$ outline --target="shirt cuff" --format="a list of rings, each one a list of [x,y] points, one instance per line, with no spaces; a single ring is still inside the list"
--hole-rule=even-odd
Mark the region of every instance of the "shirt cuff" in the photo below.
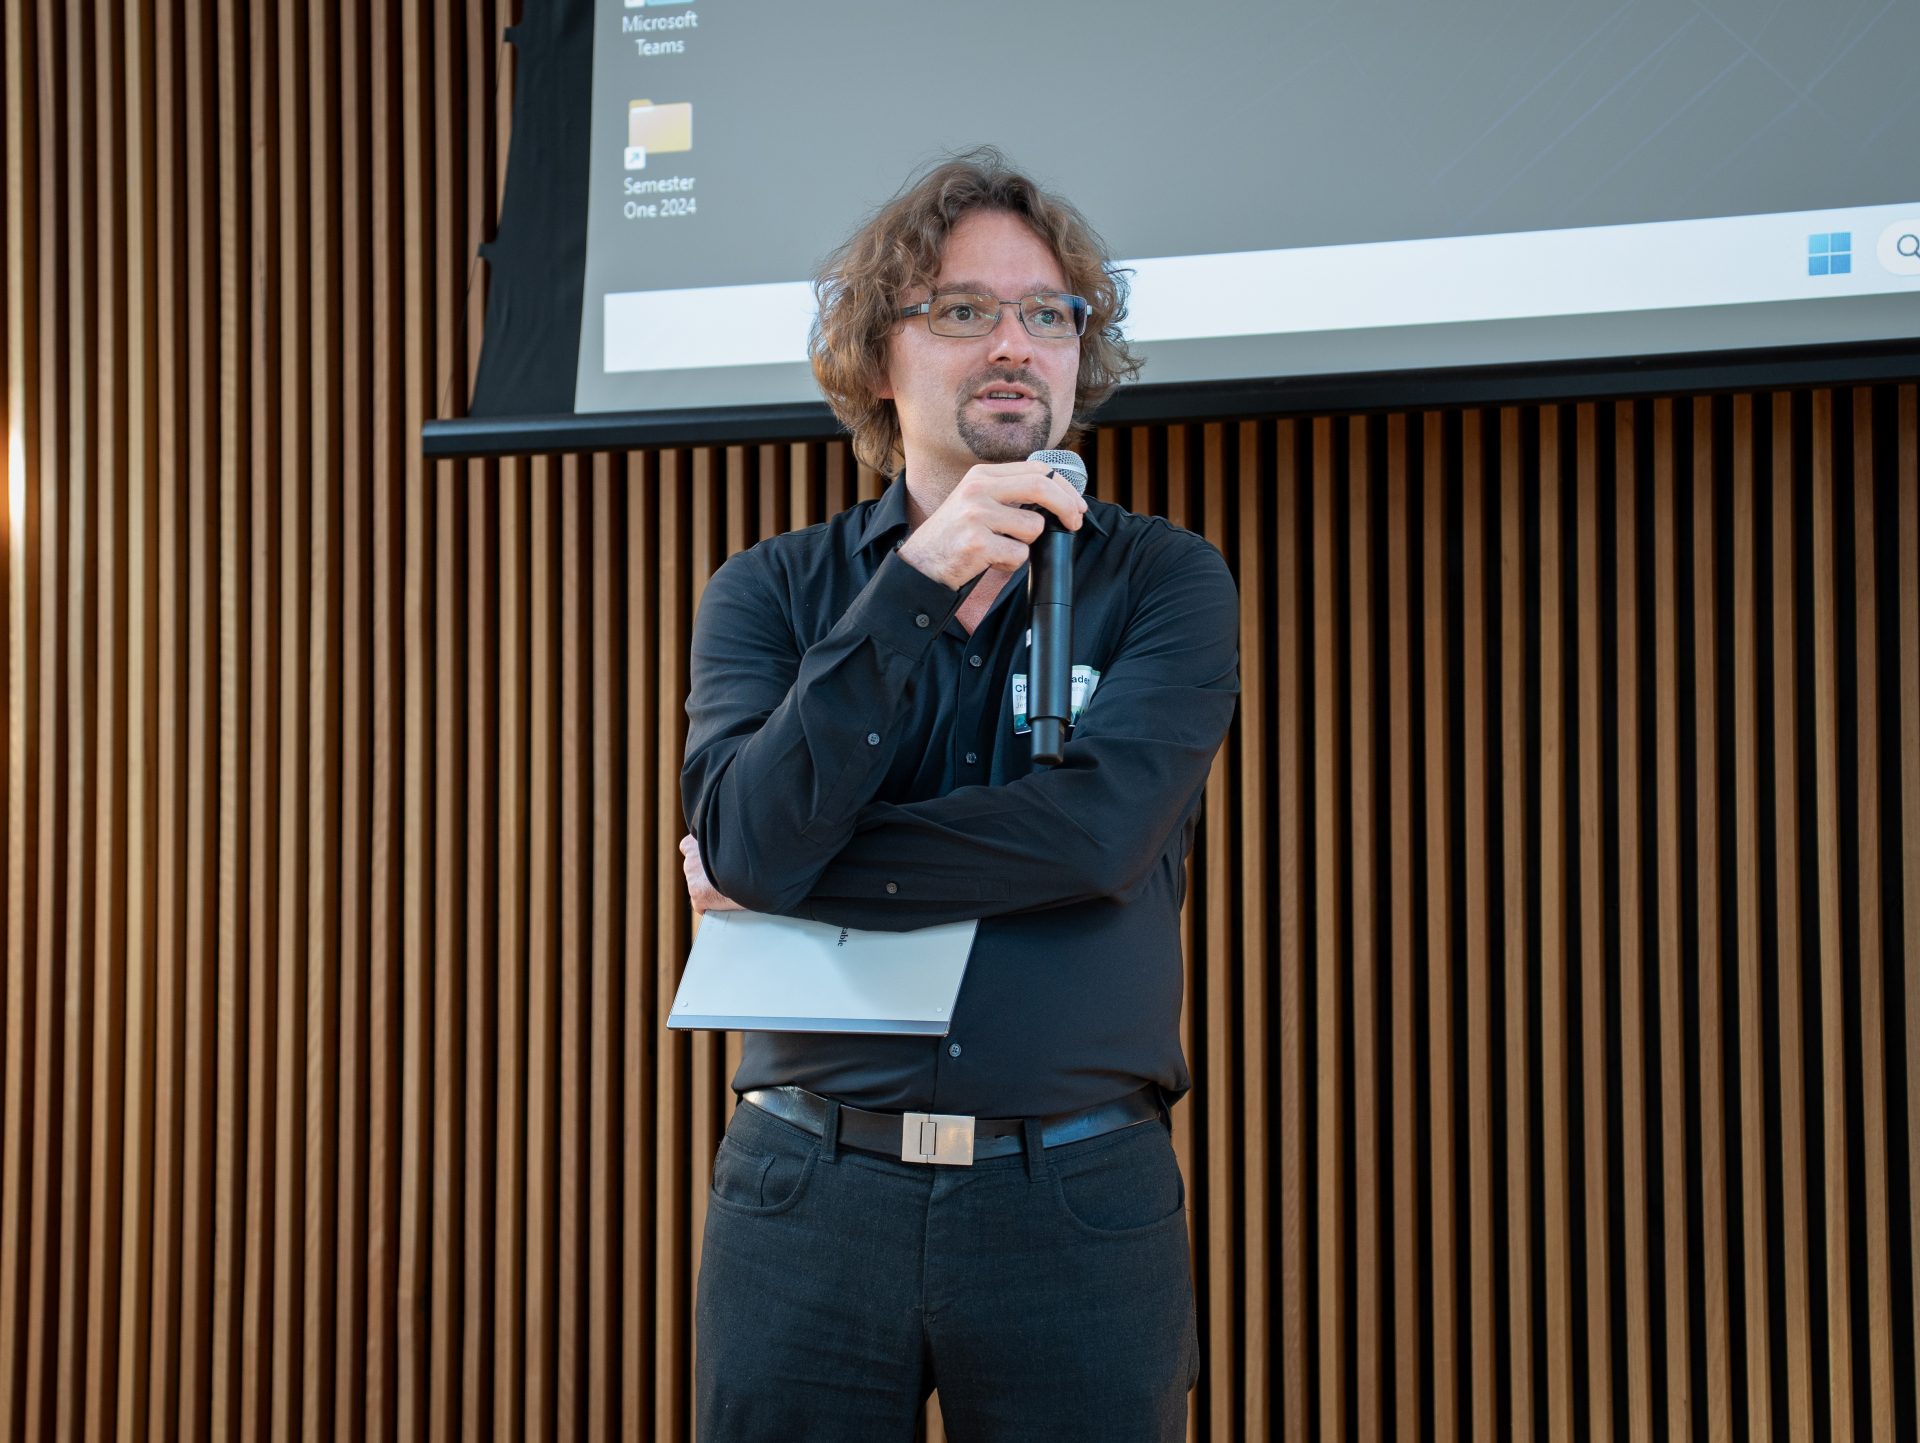
[[[861,630],[900,656],[917,660],[927,652],[933,639],[960,608],[967,592],[954,590],[920,572],[891,551],[849,609],[849,617]]]

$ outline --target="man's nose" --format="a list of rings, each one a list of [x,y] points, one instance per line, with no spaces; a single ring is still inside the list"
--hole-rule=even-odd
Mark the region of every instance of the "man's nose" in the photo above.
[[[1031,360],[1033,353],[1033,340],[1022,322],[1019,304],[1003,304],[994,330],[990,333],[991,345],[991,359],[996,361],[1025,362]]]

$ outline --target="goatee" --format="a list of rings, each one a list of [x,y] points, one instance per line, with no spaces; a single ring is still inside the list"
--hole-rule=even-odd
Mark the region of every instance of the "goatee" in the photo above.
[[[969,380],[956,405],[956,426],[959,437],[978,461],[991,463],[1021,460],[1049,445],[1052,437],[1051,395],[1043,383],[1024,371],[991,372]],[[968,412],[980,388],[994,381],[1021,385],[1034,393],[1037,411],[1021,415],[994,413],[979,419]]]

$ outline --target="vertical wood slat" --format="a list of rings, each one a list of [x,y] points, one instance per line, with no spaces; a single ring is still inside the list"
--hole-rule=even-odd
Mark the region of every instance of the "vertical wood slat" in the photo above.
[[[368,1254],[368,1128],[364,1113],[367,1100],[373,851],[372,812],[372,752],[373,680],[364,664],[346,665],[371,651],[372,549],[372,404],[363,390],[342,388],[340,404],[339,589],[339,885],[336,978],[338,1032],[334,1079],[337,1119],[331,1154],[336,1163],[331,1405],[315,1399],[314,1409],[339,1429],[363,1422],[368,1275],[359,1262]],[[367,99],[370,40],[364,8],[342,9],[339,36],[339,197],[341,238],[337,287],[341,320],[339,355],[364,359],[371,332],[371,266]]]
[[[1681,826],[1678,619],[1677,463],[1672,400],[1663,397],[1653,405],[1654,649],[1656,815],[1653,829],[1657,867],[1658,1012],[1660,1035],[1661,1184],[1663,1213],[1662,1275],[1666,1318],[1667,1424],[1670,1437],[1691,1436],[1694,1405],[1691,1389],[1689,1299],[1687,1174],[1689,1163],[1683,980]]]
[[[1432,1368],[1436,1427],[1445,1432],[1461,1425],[1461,1398],[1458,1275],[1459,1235],[1454,1206],[1458,1135],[1452,1063],[1456,1042],[1452,991],[1454,912],[1451,888],[1456,866],[1451,845],[1453,803],[1448,789],[1449,761],[1453,746],[1447,649],[1445,432],[1440,414],[1429,411],[1423,421],[1423,526],[1425,763],[1427,819],[1426,850],[1430,1103],[1432,1227],[1431,1236],[1433,1314],[1435,1321]]]
[[[35,590],[30,581],[41,548],[34,480],[40,463],[35,395],[38,386],[37,227],[39,193],[38,108],[32,83],[35,12],[23,4],[5,7],[5,155],[11,195],[18,198],[6,208],[6,354],[7,476],[4,557],[7,634],[6,840],[4,1074],[0,1092],[0,1429],[24,1434],[27,1383],[23,1344],[33,1324],[31,1296],[19,1285],[28,1247],[29,1111],[31,1015],[36,1010],[29,917],[30,898],[37,895],[36,859],[30,839],[37,824],[38,725]]]
[[[1525,508],[1519,409],[1505,406],[1500,412],[1500,512],[1501,756],[1504,998],[1506,1039],[1504,1090],[1507,1116],[1509,1359],[1511,1399],[1510,1427],[1517,1432],[1530,1428],[1535,1415],[1532,1288],[1533,1223],[1531,1197],[1530,1107],[1535,1085],[1530,1069],[1530,955],[1527,874],[1533,855],[1527,827],[1530,747],[1526,710],[1526,563],[1523,527]]]
[[[433,686],[422,694],[421,734],[430,748],[431,844],[423,874],[422,919],[429,959],[411,1035],[425,1039],[430,1063],[408,1115],[424,1128],[425,1167],[409,1217],[418,1231],[420,1311],[430,1320],[461,1315],[459,1255],[466,1212],[461,1205],[465,1050],[462,999],[471,986],[473,945],[464,928],[467,859],[459,841],[473,821],[465,815],[473,774],[464,719],[471,702],[461,693],[468,669],[461,577],[467,510],[475,498],[465,466],[453,462],[421,467],[420,482],[430,502],[420,522],[430,557],[431,589],[423,594],[434,655]],[[442,0],[431,11],[430,75],[424,58],[409,67],[432,91],[419,102],[432,127],[432,145],[411,137],[425,188],[410,205],[425,224],[414,278],[432,318],[431,345],[423,324],[413,394],[424,414],[447,414],[451,378],[466,371],[458,352],[466,261],[459,218],[464,197],[454,151],[463,115],[457,116],[456,65],[461,56],[455,8]],[[460,1393],[455,1384],[461,1341],[452,1327],[431,1326],[415,1373],[422,1415],[412,1433],[442,1439],[460,1435]]]
[[[560,937],[560,763],[561,616],[559,493],[567,486],[561,467],[577,462],[536,461],[530,511],[529,626],[530,713],[528,905],[525,963],[525,1177],[524,1310],[511,1324],[524,1330],[523,1355],[526,1377],[519,1427],[529,1437],[554,1432],[558,1326],[556,1294],[558,1239],[558,1072]]]
[[[582,1146],[587,1117],[586,1079],[585,990],[590,979],[589,920],[583,913],[580,880],[586,873],[587,858],[583,822],[583,753],[593,740],[584,689],[589,667],[581,652],[592,643],[587,628],[593,578],[586,565],[588,520],[583,520],[582,472],[598,462],[572,458],[563,478],[559,556],[561,577],[559,646],[561,711],[558,728],[558,792],[560,803],[557,876],[559,924],[555,971],[557,1052],[548,1069],[557,1076],[556,1216],[554,1401],[551,1426],[557,1436],[578,1436],[586,1407],[578,1389],[588,1341],[579,1332],[585,1309],[587,1239],[582,1225],[589,1159]]]
[[[1311,1364],[1306,1290],[1309,1249],[1307,1230],[1308,1163],[1305,1146],[1308,1087],[1305,1063],[1305,981],[1308,963],[1306,925],[1307,880],[1303,863],[1306,822],[1304,677],[1309,640],[1300,607],[1306,596],[1308,542],[1300,525],[1306,484],[1300,473],[1300,423],[1291,419],[1280,421],[1277,434],[1276,529],[1277,653],[1275,657],[1277,755],[1278,981],[1280,1156],[1280,1272],[1282,1425],[1287,1443],[1305,1443],[1310,1421]]]
[[[1421,1359],[1423,1347],[1420,1306],[1422,1258],[1417,1160],[1419,1078],[1415,1037],[1415,855],[1411,710],[1404,700],[1415,695],[1410,606],[1412,600],[1407,416],[1395,413],[1387,421],[1387,660],[1386,695],[1398,703],[1389,705],[1389,873],[1392,1036],[1393,1234],[1392,1253],[1396,1434],[1402,1440],[1418,1439],[1421,1429]]]
[[[1838,681],[1834,517],[1836,503],[1833,443],[1832,391],[1821,388],[1812,397],[1812,572],[1816,847],[1823,1096],[1824,1174],[1818,1184],[1824,1194],[1830,1425],[1836,1438],[1851,1439],[1853,1426],[1847,1147],[1845,986],[1841,948],[1840,811],[1836,706]]]
[[[525,964],[529,924],[528,869],[531,829],[529,798],[529,657],[531,642],[529,507],[533,467],[511,459],[502,464],[498,545],[500,574],[499,739],[500,874],[496,972],[496,1089],[494,1301],[491,1413],[496,1430],[523,1427],[526,1364],[525,1303],[527,1129]]]
[[[1496,1343],[1496,1268],[1492,1226],[1493,1192],[1490,1010],[1491,1006],[1488,857],[1489,756],[1487,730],[1486,601],[1483,418],[1479,412],[1468,412],[1463,420],[1461,514],[1463,604],[1461,622],[1463,638],[1462,711],[1464,846],[1464,960],[1466,969],[1467,1137],[1470,1210],[1471,1384],[1473,1431],[1480,1438],[1498,1432],[1499,1409]]]
[[[1548,1432],[1553,1437],[1571,1437],[1576,1429],[1573,1283],[1571,1165],[1572,1143],[1568,1077],[1570,1036],[1567,983],[1570,940],[1566,808],[1566,719],[1564,711],[1566,620],[1564,614],[1564,533],[1562,512],[1561,407],[1548,406],[1541,409],[1537,452],[1540,568],[1540,683],[1541,730],[1538,749],[1540,776],[1540,976],[1543,1211]]]
[[[657,1112],[649,1103],[654,1075],[647,1065],[658,1022],[654,1000],[658,979],[642,962],[656,933],[655,890],[649,883],[656,874],[655,769],[647,763],[656,752],[659,709],[653,690],[659,644],[653,624],[655,569],[649,565],[650,511],[660,493],[653,457],[633,457],[626,465],[626,668],[630,679],[625,730],[628,746],[624,808],[626,907],[623,936],[625,960],[623,1118],[623,1224],[620,1437],[641,1437],[651,1425],[650,1377],[656,1312],[650,1305],[657,1201],[652,1179]]]
[[[1153,497],[1153,483],[1154,469],[1152,443],[1154,434],[1148,427],[1130,427],[1129,436],[1131,494],[1124,499],[1114,498],[1134,511],[1145,513],[1156,509]],[[1169,472],[1178,462],[1177,458],[1169,454],[1168,463]]]
[[[1196,899],[1190,887],[1182,903],[1179,920],[1183,977],[1180,1044],[1183,1056],[1196,1056],[1192,1024],[1199,995],[1198,979],[1203,966],[1197,941]],[[1177,424],[1167,429],[1163,512],[1177,525],[1184,527],[1188,521],[1191,456],[1188,427]],[[1197,1119],[1186,1109],[1177,1109],[1173,1115],[1172,1139],[1176,1157],[1184,1176],[1200,1179],[1195,1159],[1203,1154],[1196,1138],[1205,1119]],[[1154,495],[1148,433],[1136,430],[1134,489],[1135,499]],[[1195,1287],[1199,1287],[1200,1268],[1198,1258],[1203,1236],[1198,1228],[1189,1227],[1189,1259]],[[1188,1443],[1197,1443],[1201,1425],[1201,1411],[1197,1407],[1189,1410],[1186,1432]],[[1187,866],[1189,884],[1194,877],[1197,861],[1190,853]],[[1207,1378],[1210,1391],[1214,1379]]]
[[[1353,1214],[1356,1421],[1361,1438],[1374,1439],[1382,1434],[1384,1286],[1380,1232],[1380,1103],[1378,1091],[1379,982],[1378,882],[1376,870],[1376,797],[1374,711],[1371,455],[1367,417],[1354,417],[1348,425],[1348,605],[1350,614],[1348,738],[1352,942]]]
[[[289,561],[280,522],[281,415],[278,406],[282,365],[296,364],[282,350],[278,282],[285,262],[280,243],[282,217],[275,201],[283,171],[279,144],[278,6],[267,5],[248,17],[248,125],[253,136],[246,185],[249,250],[247,321],[248,413],[251,421],[246,520],[242,523],[249,564],[246,586],[248,777],[245,841],[249,862],[245,894],[246,958],[253,964],[246,992],[244,1205],[238,1336],[229,1341],[240,1372],[238,1429],[272,1433],[275,1330],[274,1226],[276,1125],[284,1119],[276,1088],[284,1080],[274,1062],[284,958],[277,947],[281,839],[275,821],[281,805],[280,750],[281,696],[275,683],[282,667],[279,572]]]
[[[467,564],[467,770],[471,791],[466,842],[466,998],[462,1180],[462,1321],[459,1417],[466,1430],[484,1436],[493,1433],[493,1393],[486,1376],[497,1323],[494,1306],[499,1284],[490,1266],[498,1225],[494,1183],[498,1140],[494,1124],[499,1094],[499,902],[501,871],[498,842],[502,834],[500,712],[493,703],[506,634],[499,622],[494,560],[498,554],[498,502],[503,490],[500,470],[490,463],[471,468],[479,473],[468,507]]]
[[[461,466],[442,462],[427,474],[431,503],[431,628],[436,659],[431,718],[421,723],[431,734],[432,851],[430,916],[437,956],[419,996],[426,1013],[415,1025],[430,1038],[433,1064],[425,1090],[431,1101],[431,1159],[426,1183],[429,1234],[418,1244],[426,1253],[431,1318],[462,1316],[460,1255],[464,1228],[462,1157],[468,1141],[464,1129],[466,1014],[462,999],[478,980],[464,894],[469,859],[459,841],[476,820],[467,815],[467,803],[479,770],[469,755],[467,719],[481,699],[462,694],[471,667],[462,618],[468,618],[462,582],[468,509],[479,500]],[[461,1398],[455,1382],[461,1339],[452,1328],[432,1329],[423,1371],[426,1430],[435,1439],[457,1435]]]
[[[215,497],[195,496],[190,511],[188,624],[192,631],[189,778],[189,871],[205,877],[188,903],[186,967],[198,975],[188,997],[184,1055],[197,1072],[187,1099],[186,1292],[181,1302],[180,1432],[186,1437],[239,1425],[243,1380],[237,1357],[245,1296],[246,1174],[240,1163],[244,1079],[251,877],[270,863],[247,846],[252,751],[267,744],[246,722],[253,685],[246,619],[252,587],[249,487],[254,440],[248,358],[247,278],[254,253],[244,192],[243,109],[253,103],[241,85],[241,17],[233,4],[222,3],[209,39],[205,11],[189,13],[187,51],[189,190],[187,261],[191,281],[206,288],[197,296],[189,289],[190,408],[218,400],[213,414],[190,414],[190,484],[199,490],[204,474],[218,475]]]
[[[1807,1239],[1807,1187],[1802,1032],[1799,811],[1796,694],[1794,511],[1792,398],[1776,393],[1771,408],[1773,583],[1773,621],[1775,850],[1778,1019],[1777,1057],[1781,1114],[1779,1132],[1783,1195],[1781,1230],[1786,1239]],[[1813,1428],[1812,1323],[1806,1247],[1786,1247],[1784,1275],[1789,1436],[1810,1437]]]
[[[1715,511],[1715,453],[1713,401],[1702,396],[1693,403],[1691,464],[1693,545],[1692,560],[1695,713],[1696,895],[1700,1114],[1701,1237],[1707,1394],[1706,1421],[1709,1437],[1728,1437],[1733,1432],[1729,1283],[1725,1161],[1723,966],[1719,756],[1722,752],[1718,700],[1719,689],[1716,542],[1724,523]]]
[[[1755,418],[1751,395],[1736,395],[1732,407],[1733,674],[1736,937],[1738,967],[1742,1177],[1742,1219],[1745,1248],[1743,1286],[1748,1387],[1747,1424],[1755,1440],[1771,1438],[1770,1300],[1767,1255],[1767,1157],[1772,1135],[1764,1109],[1764,1076],[1769,1049],[1761,997],[1762,878],[1760,768],[1757,587]]]
[[[398,1077],[399,1143],[394,1307],[396,1432],[417,1438],[426,1423],[431,1336],[430,1207],[433,1006],[435,833],[433,797],[438,758],[432,746],[433,683],[452,659],[435,653],[433,623],[434,547],[430,487],[449,466],[427,467],[415,442],[431,405],[433,365],[430,332],[435,310],[429,282],[434,215],[430,198],[441,191],[425,128],[432,109],[429,57],[438,51],[427,6],[409,3],[400,11],[398,76],[400,109],[401,283],[408,302],[400,313],[404,383],[399,388],[404,494],[400,502],[404,563],[399,634],[413,664],[403,669],[401,741],[403,759],[400,880]],[[550,704],[555,693],[549,685],[539,697]]]
[[[90,161],[98,168],[94,199],[94,271],[99,298],[95,315],[99,502],[93,565],[97,602],[91,647],[95,672],[92,856],[81,861],[94,873],[95,898],[90,921],[92,1015],[90,1111],[86,1129],[88,1192],[86,1323],[79,1409],[84,1437],[102,1439],[115,1429],[118,1317],[129,1260],[122,1246],[123,1155],[127,1008],[131,975],[136,968],[127,930],[129,827],[135,802],[128,796],[128,616],[131,573],[129,518],[131,480],[128,383],[132,381],[127,330],[138,315],[128,305],[128,236],[133,227],[123,185],[107,178],[124,145],[118,112],[131,100],[118,46],[100,46],[87,57],[93,67]],[[103,34],[115,31],[114,0],[96,0],[93,22]]]
[[[401,108],[399,22],[393,0],[374,0],[369,31],[372,275],[373,404],[369,423],[372,451],[372,759],[370,836],[375,837],[369,907],[367,1108],[368,1112],[367,1220],[364,1426],[370,1434],[393,1430],[400,1396],[397,1307],[401,1107],[397,1061],[404,1025],[401,1010],[405,877],[395,840],[405,817],[404,545],[407,482],[401,404],[406,372],[401,330],[390,322],[403,308],[404,173],[395,122]]]
[[[1860,1073],[1862,1097],[1867,1267],[1868,1365],[1872,1437],[1895,1436],[1891,1238],[1888,1195],[1883,928],[1881,889],[1878,630],[1876,584],[1872,393],[1863,387],[1852,394],[1854,544],[1852,561],[1859,742],[1857,783],[1859,855],[1858,968],[1861,1029]]]
[[[164,724],[159,680],[158,553],[159,460],[157,285],[160,234],[155,136],[156,25],[144,5],[124,6],[124,59],[129,167],[126,306],[130,319],[127,356],[128,662],[126,735],[127,787],[125,1064],[121,1110],[124,1126],[121,1201],[122,1284],[117,1302],[116,1374],[111,1381],[118,1437],[131,1438],[148,1418],[153,1274],[159,1246],[156,1186],[160,1082],[154,1067],[158,1043],[156,966],[161,945],[156,903],[163,840],[157,829],[161,781],[157,742]],[[0,1162],[0,1188],[12,1177]],[[0,1422],[10,1416],[0,1400]]]
[[[613,549],[613,460],[603,456],[592,461],[590,591],[591,762],[585,773],[594,788],[591,799],[591,914],[588,920],[587,1015],[590,1021],[588,1090],[586,1220],[587,1227],[585,1376],[587,1385],[580,1430],[592,1438],[611,1438],[618,1434],[616,1332],[621,1294],[615,1284],[619,1274],[614,1251],[620,1206],[615,1174],[620,1156],[616,1127],[616,1038],[620,1025],[615,996],[616,919],[614,872],[617,860],[613,789],[615,716],[612,678],[616,675]]]
[[[1347,1221],[1348,1200],[1343,1193],[1346,1125],[1341,1103],[1349,1057],[1341,1015],[1341,977],[1346,965],[1341,929],[1342,857],[1337,751],[1341,714],[1337,677],[1335,482],[1332,421],[1316,417],[1312,430],[1312,570],[1314,631],[1315,719],[1314,801],[1316,876],[1316,1039],[1317,1043],[1319,1328],[1316,1342],[1320,1365],[1318,1399],[1322,1438],[1345,1438],[1348,1429],[1347,1334],[1349,1300],[1344,1289],[1328,1283],[1341,1276],[1349,1240]]]
[[[825,446],[824,471],[825,510],[828,515],[836,514],[850,504],[848,488],[851,459],[849,445],[843,441],[832,441]]]
[[[1654,1284],[1650,1269],[1645,1117],[1644,905],[1642,896],[1641,727],[1638,556],[1637,530],[1639,470],[1635,452],[1637,429],[1633,403],[1621,402],[1614,407],[1615,546],[1617,587],[1616,702],[1618,832],[1615,847],[1618,868],[1621,1114],[1627,1368],[1627,1422],[1632,1437],[1652,1436],[1654,1394],[1649,1288]]]
[[[1820,1184],[1825,1194],[1831,1425],[1841,1436],[1851,1436],[1851,1347],[1847,1308],[1846,1125],[1842,1055],[1845,1046],[1843,992],[1840,965],[1838,777],[1832,747],[1835,739],[1834,688],[1836,679],[1833,433],[1830,390],[1819,390],[1812,397],[1812,563],[1815,741],[1815,792],[1819,943],[1821,955],[1822,1068],[1825,1080],[1823,1105],[1826,1175]]]
[[[307,667],[309,698],[307,787],[310,811],[305,943],[306,1031],[303,1060],[307,1104],[302,1118],[305,1206],[302,1222],[303,1294],[300,1432],[309,1437],[336,1432],[337,1294],[330,1285],[341,1275],[338,1223],[339,1012],[339,973],[345,958],[342,928],[342,661],[349,653],[342,644],[343,539],[343,444],[341,258],[341,33],[320,11],[308,10],[305,43],[309,112],[318,118],[307,129],[311,227],[318,240],[308,252],[313,367],[309,422],[312,485],[310,495],[311,576]]]
[[[495,962],[499,947],[495,906],[499,872],[495,839],[499,836],[497,712],[489,705],[501,635],[497,625],[494,557],[495,519],[500,473],[493,463],[472,463],[466,468],[474,491],[468,506],[466,622],[468,820],[465,841],[465,1010],[462,1174],[459,1189],[464,1214],[460,1229],[462,1252],[459,1423],[470,1435],[489,1436],[494,1432],[493,1396],[485,1375],[493,1338],[495,1280],[487,1264],[494,1242],[497,1215],[491,1179],[495,1168],[493,1115],[497,1093],[498,981]],[[468,261],[493,234],[499,188],[493,182],[501,135],[492,122],[498,94],[511,88],[504,66],[495,71],[500,36],[484,0],[466,7],[467,71],[465,90],[465,236],[442,236],[443,254],[457,253],[461,276],[473,275],[465,297],[466,385],[454,387],[450,400],[463,411],[477,371],[487,291],[485,263]]]
[[[306,1048],[308,976],[303,953],[309,868],[307,730],[301,723],[309,712],[308,564],[311,558],[311,499],[316,489],[311,454],[314,337],[309,306],[309,189],[298,182],[308,169],[308,47],[305,9],[282,0],[276,38],[277,89],[279,292],[281,359],[279,378],[279,637],[278,854],[276,934],[273,947],[279,970],[275,1040],[273,1207],[272,1429],[283,1437],[293,1434],[304,1411],[302,1381],[306,1180],[302,1172],[307,1104]]]
[[[57,1252],[51,1415],[59,1437],[75,1436],[84,1421],[86,1346],[81,1319],[94,1265],[86,1235],[87,1199],[95,1189],[82,1119],[90,1112],[91,1036],[100,999],[93,989],[89,942],[99,880],[92,862],[96,817],[89,788],[97,759],[95,624],[98,588],[85,582],[99,575],[95,536],[104,501],[99,440],[101,359],[93,321],[100,305],[93,231],[99,224],[85,178],[91,166],[95,120],[87,68],[92,58],[74,33],[64,37],[64,194],[67,230],[65,423],[68,431],[64,506],[64,605],[59,619],[66,656],[65,673],[53,703],[65,732],[61,786],[66,824],[55,833],[65,875],[52,904],[63,913],[59,921],[62,980],[59,1105],[58,1217],[52,1228]]]
[[[187,410],[185,403],[187,331],[182,315],[187,291],[182,206],[187,190],[182,95],[182,28],[176,16],[164,8],[155,21],[155,174],[157,237],[153,269],[155,330],[154,401],[158,421],[155,485],[159,499],[155,564],[158,596],[154,626],[158,697],[154,763],[157,777],[154,896],[155,948],[153,1258],[146,1355],[131,1362],[149,1378],[144,1419],[123,1411],[123,1437],[140,1427],[164,1432],[178,1416],[177,1382],[182,1294],[185,1070],[183,1066],[188,900],[188,654],[186,534]]]
[[[1576,409],[1576,595],[1578,676],[1579,824],[1579,890],[1582,1041],[1581,1112],[1584,1146],[1589,1424],[1594,1437],[1611,1437],[1614,1432],[1611,1259],[1608,1117],[1610,1099],[1603,885],[1602,659],[1600,635],[1600,524],[1597,415],[1594,403],[1582,403]]]

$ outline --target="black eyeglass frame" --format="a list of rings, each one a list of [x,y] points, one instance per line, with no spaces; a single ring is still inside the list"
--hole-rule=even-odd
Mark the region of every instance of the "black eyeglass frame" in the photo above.
[[[952,339],[976,339],[991,334],[998,326],[1006,306],[1015,306],[1024,330],[1038,340],[1065,340],[1066,336],[1055,336],[1036,331],[1028,319],[1027,306],[1028,302],[1043,302],[1057,305],[1064,304],[1071,314],[1074,322],[1073,338],[1083,338],[1090,315],[1090,304],[1084,297],[1068,292],[1038,292],[1015,299],[992,297],[979,293],[958,290],[937,292],[925,301],[901,308],[899,314],[902,319],[925,314],[929,330],[933,334]],[[932,306],[943,297],[961,297],[995,304],[992,323],[985,329],[971,335],[953,335],[936,330],[933,325]]]

